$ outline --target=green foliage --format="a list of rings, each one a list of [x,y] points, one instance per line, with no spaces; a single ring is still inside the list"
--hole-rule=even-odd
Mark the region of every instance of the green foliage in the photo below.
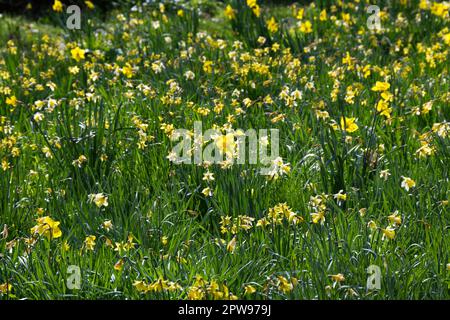
[[[365,0],[358,6],[345,0],[332,11],[331,1],[317,1],[314,6],[261,5],[259,18],[245,1],[234,0],[228,3],[204,2],[138,5],[136,10],[111,10],[105,17],[94,9],[83,17],[81,30],[65,29],[66,14],[50,11],[37,22],[3,15],[0,24],[0,182],[0,299],[157,299],[230,298],[225,291],[242,299],[449,299],[449,189],[450,135],[448,131],[450,79],[448,69],[449,45],[443,40],[450,27],[447,20],[411,1],[404,5],[388,0],[383,6],[382,33],[366,30]],[[261,165],[176,164],[167,158],[177,141],[171,134],[171,129],[192,129],[195,121],[201,121],[204,128],[279,129],[281,159],[291,170],[273,180],[259,174]],[[53,238],[32,228],[42,226],[39,219],[47,215],[59,223],[62,236]],[[389,117],[376,108],[383,94],[372,89],[378,81],[389,83]],[[367,290],[367,266],[376,265],[381,269],[381,290]],[[71,290],[66,286],[68,265],[81,267],[81,290]],[[139,285],[162,283],[168,287],[139,290]],[[401,186],[406,176],[417,183],[407,191]],[[302,32],[298,22],[311,21],[311,32]],[[235,16],[228,20],[223,11],[229,3]],[[273,17],[278,27],[270,32],[267,21]],[[423,143],[433,149],[421,157]],[[86,239],[95,235],[95,244],[90,249]],[[352,118],[357,128],[343,130]],[[389,227],[396,232],[390,240],[386,235]],[[319,19],[323,9],[328,10],[326,19]],[[109,205],[96,203],[95,194]],[[207,172],[213,173],[214,180],[204,179]],[[301,7],[305,10],[301,19],[296,16]],[[313,220],[322,212],[324,220]],[[272,215],[283,208],[281,217]],[[212,196],[203,191],[209,186]],[[250,228],[245,222],[253,218]]]

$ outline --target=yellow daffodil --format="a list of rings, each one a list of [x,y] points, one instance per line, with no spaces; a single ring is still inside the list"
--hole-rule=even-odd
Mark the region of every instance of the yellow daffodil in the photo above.
[[[85,59],[85,50],[82,49],[78,47],[76,47],[70,50],[72,58],[78,62],[84,59]]]
[[[87,0],[88,1],[84,1],[85,5],[91,10],[92,10],[96,7],[95,6],[92,2]]]
[[[272,33],[274,33],[278,31],[278,25],[274,17],[273,17],[266,22],[266,23],[268,30]]]
[[[379,92],[387,91],[390,88],[390,84],[386,82],[384,82],[376,81],[376,83],[371,89],[372,91]]]
[[[340,190],[338,193],[333,195],[333,197],[339,202],[348,200],[347,199],[347,194],[343,193],[343,190]]]
[[[133,285],[136,289],[137,291],[142,292],[148,292],[150,288],[149,287],[144,281],[140,281],[136,280],[137,281],[134,281]]]
[[[300,23],[300,32],[307,34],[312,33],[313,29],[312,28],[312,23],[308,20],[307,20]]]
[[[235,19],[235,12],[233,8],[229,5],[227,5],[225,9],[225,15],[228,19],[232,20]]]
[[[127,78],[131,78],[133,75],[133,70],[132,66],[128,63],[126,63],[126,65],[122,68],[122,72]]]
[[[277,278],[279,282],[279,284],[278,286],[279,290],[286,294],[293,290],[294,286],[293,283],[284,277],[282,276],[278,276]]]
[[[11,292],[12,288],[12,285],[9,283],[2,283],[4,284],[0,284],[0,294],[6,294],[10,292]]]
[[[395,238],[395,229],[389,227],[385,229],[381,229],[381,230],[383,234],[383,239],[387,239],[391,240]]]
[[[206,197],[211,197],[213,195],[212,191],[210,187],[207,187],[205,188],[200,192]]]
[[[6,100],[6,104],[12,106],[12,107],[16,107],[18,103],[18,101],[16,97],[14,96],[10,96],[12,97],[7,97]]]
[[[341,282],[345,281],[345,278],[343,274],[341,273],[337,273],[339,274],[331,275],[332,281],[340,283]]]
[[[123,259],[119,259],[115,264],[114,266],[114,270],[119,271],[121,271],[123,267],[124,263],[124,260]]]
[[[256,292],[256,288],[254,286],[250,285],[246,285],[244,289],[244,294],[246,295],[250,295]]]
[[[325,213],[322,211],[318,211],[320,212],[312,213],[311,214],[312,222],[315,224],[319,223],[319,222],[323,224],[325,220]]]
[[[368,222],[367,227],[371,229],[373,231],[377,229],[378,228],[376,222],[372,220]]]
[[[231,241],[227,244],[227,251],[231,253],[233,253],[236,247],[236,242],[237,244],[236,237],[233,237]]]
[[[92,235],[85,237],[85,239],[84,244],[86,249],[89,250],[93,251],[96,244],[95,239],[96,241],[96,236]]]
[[[107,207],[108,205],[108,196],[102,193],[97,193],[99,194],[90,194],[88,197],[90,202],[92,202],[98,207]]]
[[[352,133],[358,130],[358,126],[355,122],[356,118],[341,117],[340,124],[342,129],[349,133]]]
[[[111,220],[107,220],[103,222],[102,225],[102,226],[105,230],[110,231],[113,227],[112,221]]]
[[[66,241],[64,241],[62,245],[63,252],[64,251],[66,252],[69,251],[71,247],[69,243]]]
[[[402,178],[401,187],[408,191],[416,186],[416,184],[414,180],[408,177],[403,177],[402,175]]]
[[[214,140],[215,144],[220,152],[221,154],[225,154],[229,157],[231,157],[234,155],[236,148],[237,145],[235,141],[235,137],[233,133],[228,133],[224,135],[218,135]]]
[[[60,223],[61,222],[55,221],[48,216],[44,216],[46,217],[41,217],[37,219],[36,218],[37,224],[37,225],[32,228],[31,229],[31,233],[35,235],[35,234],[42,235],[46,236],[49,239],[54,239],[58,238],[62,236],[62,232],[59,227]]]
[[[392,214],[388,216],[388,218],[391,223],[395,225],[400,225],[402,222],[401,216],[399,215],[398,211],[397,211]]]
[[[213,63],[213,62],[209,60],[205,60],[207,61],[204,61],[203,66],[203,71],[207,73],[212,73],[213,69],[212,67]]]
[[[57,0],[55,0],[52,6],[53,11],[58,12],[62,12],[63,10],[63,6],[61,1]]]

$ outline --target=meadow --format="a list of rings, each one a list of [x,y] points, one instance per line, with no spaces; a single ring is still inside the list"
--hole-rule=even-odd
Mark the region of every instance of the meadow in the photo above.
[[[24,5],[22,16],[3,12],[0,23],[0,299],[450,299],[449,173],[450,169],[450,3],[422,0],[374,1],[359,0],[282,3],[251,0],[211,1],[147,1],[102,12],[94,1],[80,1],[80,28],[68,28],[67,20],[72,16],[63,0],[51,0],[38,18],[27,15],[34,3]],[[251,129],[278,130],[279,142],[269,136],[259,141],[258,149],[276,143],[280,154],[268,162],[269,174],[262,174],[263,163],[237,163],[241,133]],[[189,158],[210,144],[222,160],[184,163],[175,149],[181,140],[180,129],[194,142],[186,146]],[[195,122],[219,133],[208,138],[194,133]],[[367,12],[370,5],[377,5],[380,11]]]

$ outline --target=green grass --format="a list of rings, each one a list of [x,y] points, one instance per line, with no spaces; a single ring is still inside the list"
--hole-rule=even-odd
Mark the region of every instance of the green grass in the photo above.
[[[449,44],[442,39],[450,26],[449,16],[439,17],[428,9],[419,9],[418,0],[406,4],[384,5],[381,9],[388,14],[382,20],[383,33],[371,33],[366,26],[367,15],[362,4],[306,6],[303,20],[311,20],[313,32],[301,33],[291,7],[270,5],[261,7],[261,16],[256,18],[244,2],[232,22],[223,13],[224,6],[216,2],[198,14],[188,8],[178,17],[176,8],[167,6],[164,15],[158,7],[145,7],[142,12],[112,12],[102,21],[95,11],[83,14],[83,29],[76,31],[65,30],[61,14],[51,12],[37,23],[18,17],[0,17],[0,161],[0,225],[9,231],[0,235],[0,299],[185,299],[189,298],[290,299],[449,299],[449,172],[450,152],[448,121],[450,114]],[[194,121],[202,121],[203,130],[227,124],[244,129],[280,129],[280,157],[291,166],[291,172],[272,181],[259,174],[259,165],[209,166],[215,180],[208,183],[201,178],[207,170],[204,166],[173,164],[167,158],[175,143],[162,128],[163,123],[193,131]],[[255,225],[280,203],[286,203],[302,221],[295,225],[287,220],[264,227]],[[381,94],[371,89],[377,81],[389,82],[392,95],[390,120],[375,110]],[[54,239],[30,232],[42,215],[60,222],[62,236]],[[255,219],[251,229],[222,233],[220,221],[224,217],[248,216]],[[66,285],[68,265],[78,265],[81,270],[81,290],[69,290]],[[366,290],[368,266],[377,265],[382,269],[380,290]],[[311,197],[323,196],[325,222],[313,223]],[[143,294],[133,282],[155,283],[159,278],[178,284],[161,290],[156,285]],[[382,230],[391,225],[388,216],[397,211],[401,218],[392,240],[384,239]],[[356,118],[358,130],[349,133],[338,128],[342,116]],[[99,208],[88,199],[90,194],[105,193],[109,206]],[[302,90],[302,98],[294,101],[279,94],[284,90]],[[416,153],[424,140],[435,152],[422,158]],[[279,24],[277,32],[266,31],[266,20],[274,16]],[[345,98],[349,85],[360,88],[352,104]],[[70,50],[75,47],[87,50],[84,59],[74,60]],[[411,177],[417,184],[408,191],[401,187],[402,177]],[[117,243],[126,244],[130,235],[135,245],[127,250],[113,250]],[[90,235],[97,236],[93,250],[89,250],[83,241]],[[266,33],[266,44],[259,44],[256,29]],[[212,61],[213,73],[204,71],[204,60]],[[348,198],[340,202],[332,197],[341,190]],[[158,74],[151,65],[161,62],[166,66]],[[134,68],[130,79],[123,70],[127,63]],[[349,13],[352,23],[342,24],[342,13]],[[72,163],[82,155],[87,158],[80,167]],[[319,13],[327,7],[327,20],[319,21]],[[209,185],[214,195],[207,197],[201,191]],[[16,107],[6,103],[10,96],[18,98]],[[101,224],[110,219],[114,227],[108,231]],[[46,101],[42,110],[35,109],[36,100]],[[59,102],[53,109],[46,106],[50,98]],[[330,276],[342,274],[346,279],[339,283]],[[430,112],[424,112],[423,104],[433,101]],[[385,181],[379,174],[388,168],[390,175]],[[68,67],[79,66],[78,74],[70,74]],[[255,287],[256,293],[244,293],[247,285]],[[235,236],[235,251],[226,248]],[[324,120],[317,115],[325,110],[330,116]],[[188,70],[195,74],[193,81],[185,78]],[[122,260],[122,270],[115,270],[113,265]],[[435,123],[441,123],[442,131],[432,130]],[[350,65],[343,61],[347,53],[352,57]],[[273,100],[272,105],[263,101],[268,94]],[[45,117],[40,121],[33,119],[38,112]],[[244,98],[250,98],[253,104],[245,106]],[[200,107],[209,109],[209,114],[202,114]],[[372,73],[363,76],[366,65]]]

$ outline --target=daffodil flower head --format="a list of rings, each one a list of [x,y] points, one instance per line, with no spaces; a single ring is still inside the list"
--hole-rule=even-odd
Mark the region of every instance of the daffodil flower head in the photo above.
[[[34,235],[43,235],[45,236],[49,239],[54,239],[58,238],[62,236],[62,232],[59,227],[60,223],[60,222],[54,220],[48,216],[44,216],[46,217],[41,217],[37,219],[36,218],[37,224],[37,225],[32,228],[31,229],[31,233]]]

